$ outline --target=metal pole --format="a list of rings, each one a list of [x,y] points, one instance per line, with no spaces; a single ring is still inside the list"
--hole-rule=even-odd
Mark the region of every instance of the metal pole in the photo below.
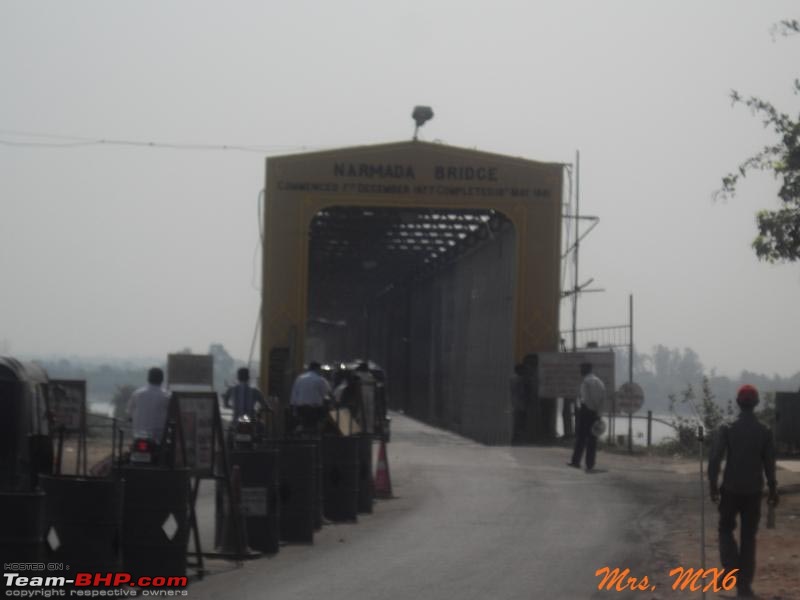
[[[698,429],[698,436],[700,447],[700,463],[699,467],[700,479],[700,493],[701,515],[701,530],[700,534],[701,552],[701,567],[704,572],[706,568],[705,543],[705,512],[704,493],[705,489],[703,473],[704,449],[704,430],[701,424]],[[705,589],[702,590],[702,598],[706,598]]]
[[[647,418],[647,447],[650,448],[652,444],[652,411],[648,409]]]
[[[572,351],[575,352],[577,348],[577,309],[579,285],[579,252],[580,238],[579,234],[580,210],[580,155],[579,150],[576,150],[575,187],[575,200],[576,204],[574,221],[575,225],[574,264],[574,274],[572,296]],[[569,408],[570,408],[569,415],[570,423],[573,423],[572,411],[575,410],[575,427],[572,429],[577,436],[577,402],[571,402]]]
[[[632,383],[633,381],[633,354],[634,350],[633,343],[633,296],[634,295],[630,294],[629,299],[629,382]]]
[[[575,220],[574,267],[574,284],[572,296],[572,352],[576,351],[577,345],[577,311],[579,284],[579,252],[580,238],[579,234],[580,210],[580,153],[576,150],[576,164],[575,175],[576,179],[575,188],[575,197],[576,205],[574,222]]]
[[[628,380],[630,384],[633,382],[633,297],[632,293],[629,297],[629,374]],[[629,452],[633,452],[632,435],[632,409],[629,413],[628,442],[628,448]]]

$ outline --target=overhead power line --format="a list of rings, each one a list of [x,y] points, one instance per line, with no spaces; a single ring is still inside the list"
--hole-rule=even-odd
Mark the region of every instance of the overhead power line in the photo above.
[[[223,150],[260,153],[262,154],[283,151],[301,151],[315,149],[307,146],[289,145],[254,145],[207,143],[172,142],[108,138],[96,138],[49,133],[24,131],[0,128],[0,145],[11,147],[46,148],[74,148],[92,146],[122,146],[146,148],[157,148],[179,150],[207,150],[219,151]],[[24,138],[37,138],[32,140]]]

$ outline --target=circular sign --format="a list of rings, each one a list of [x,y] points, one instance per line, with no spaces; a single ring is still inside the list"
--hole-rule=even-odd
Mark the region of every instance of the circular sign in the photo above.
[[[637,383],[630,382],[622,385],[617,392],[617,411],[624,412],[631,414],[636,412],[642,408],[644,401],[644,393],[641,387]]]

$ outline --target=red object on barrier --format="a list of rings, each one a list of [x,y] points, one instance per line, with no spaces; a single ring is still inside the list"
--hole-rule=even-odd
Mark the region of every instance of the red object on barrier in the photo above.
[[[391,481],[385,441],[381,440],[378,457],[374,482],[374,496],[377,498],[393,498]]]

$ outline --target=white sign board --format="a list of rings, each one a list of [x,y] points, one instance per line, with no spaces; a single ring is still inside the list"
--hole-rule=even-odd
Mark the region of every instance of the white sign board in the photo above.
[[[615,389],[614,370],[614,353],[609,351],[588,351],[584,352],[538,353],[538,382],[539,396],[543,398],[576,398],[582,379],[580,371],[581,363],[592,363],[593,373],[603,381],[609,395]]]
[[[197,474],[203,474],[207,476],[213,473],[214,439],[215,412],[218,406],[218,400],[215,392],[200,393],[196,392],[176,392],[174,396],[180,412],[182,428],[187,459],[187,466]]]
[[[66,380],[50,379],[50,410],[53,424],[56,429],[63,427],[68,432],[81,432],[83,422],[86,398],[86,380]]]
[[[267,490],[265,487],[241,487],[241,510],[244,517],[266,517],[269,510]]]

